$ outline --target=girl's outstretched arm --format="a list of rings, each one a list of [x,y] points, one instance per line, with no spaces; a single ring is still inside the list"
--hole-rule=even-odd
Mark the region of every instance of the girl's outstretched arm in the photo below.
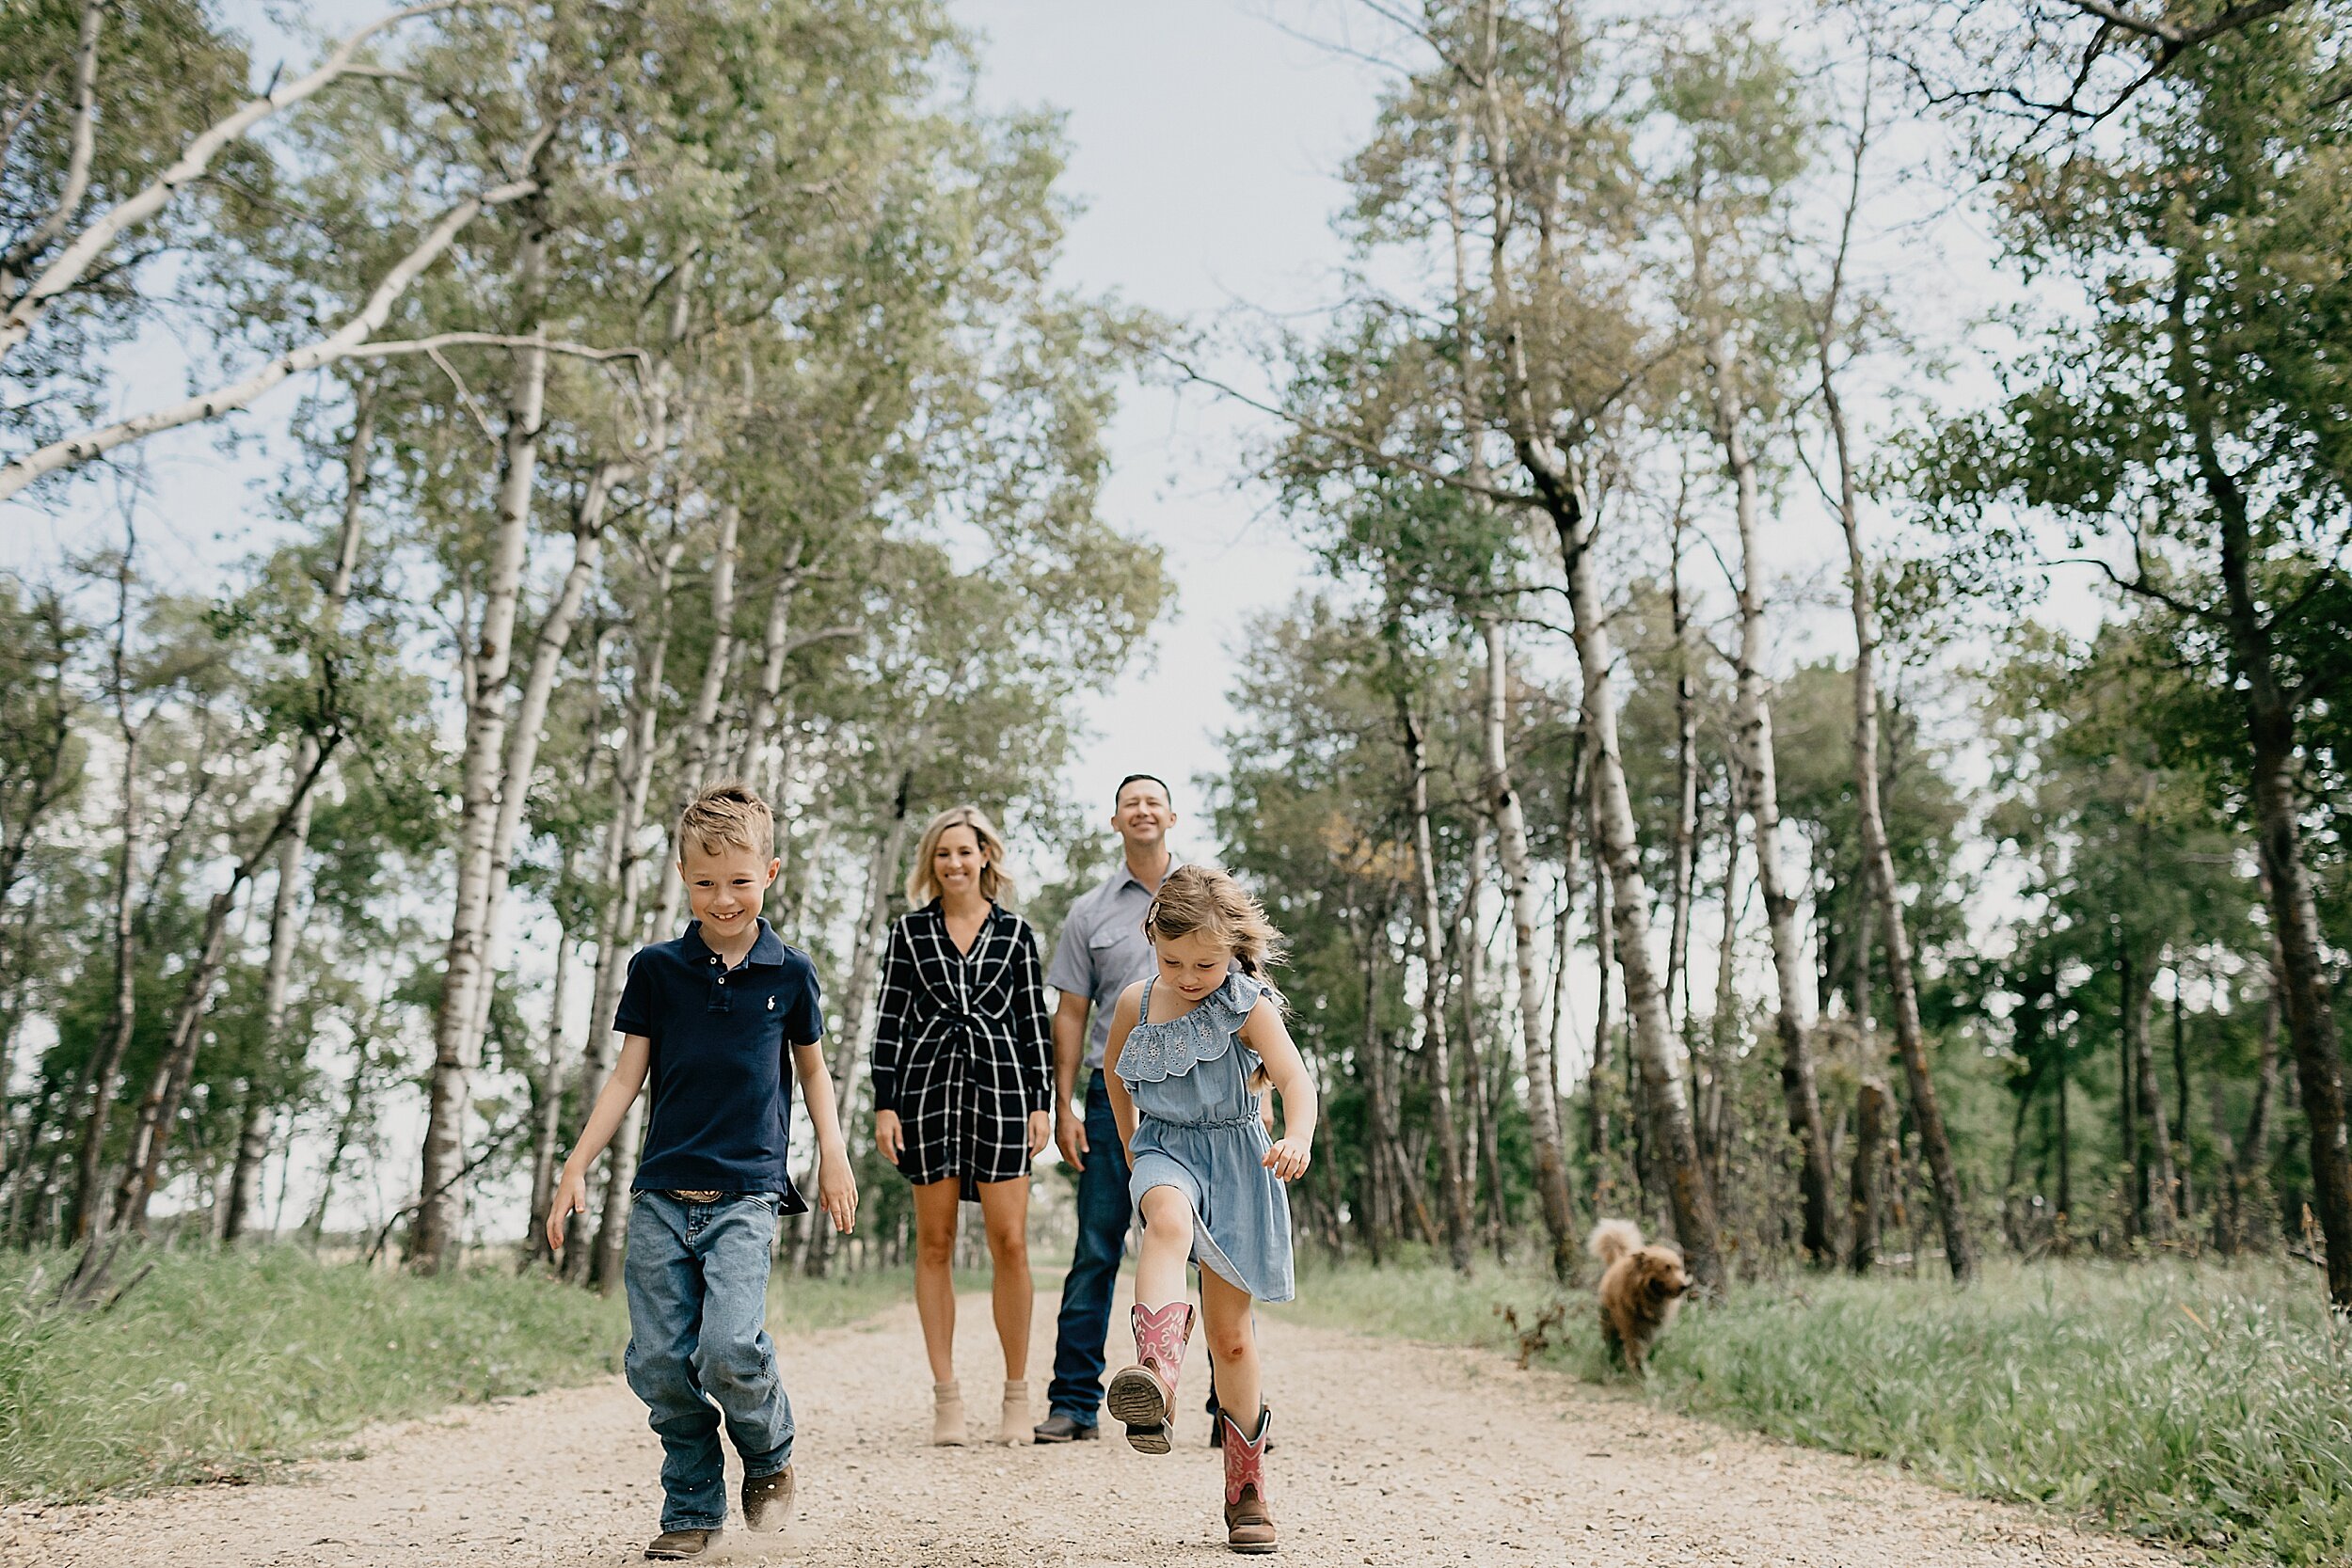
[[[1243,1025],[1240,1037],[1258,1054],[1268,1079],[1279,1099],[1284,1136],[1274,1141],[1262,1161],[1265,1167],[1286,1182],[1303,1176],[1311,1160],[1311,1145],[1318,1119],[1319,1105],[1315,1090],[1301,1055],[1288,1033],[1279,1006],[1269,998],[1261,997]]]
[[[1126,988],[1115,1004],[1111,1025],[1107,1036],[1104,1059],[1105,1085],[1123,1147],[1132,1145],[1139,1117],[1131,1096],[1117,1070],[1118,1060],[1127,1038],[1138,1018],[1138,1000],[1142,990],[1140,983]]]

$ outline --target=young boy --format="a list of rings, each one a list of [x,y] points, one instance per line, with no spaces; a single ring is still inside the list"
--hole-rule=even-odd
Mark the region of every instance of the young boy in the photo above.
[[[783,1055],[789,1047],[818,1145],[818,1202],[840,1232],[851,1229],[858,1201],[822,1050],[818,989],[810,958],[780,942],[758,912],[777,872],[771,809],[744,784],[729,783],[707,789],[684,812],[675,842],[694,923],[679,937],[634,954],[612,1027],[626,1035],[621,1054],[564,1165],[547,1222],[549,1243],[560,1249],[568,1215],[586,1209],[585,1175],[650,1077],[653,1090],[628,1229],[625,1278],[631,1328],[625,1370],[664,1447],[662,1533],[644,1549],[647,1560],[682,1560],[705,1553],[726,1517],[721,1418],[743,1462],[742,1511],[753,1531],[780,1530],[791,1508],[793,1422],[763,1315],[777,1216],[806,1212],[787,1172],[790,1085]]]

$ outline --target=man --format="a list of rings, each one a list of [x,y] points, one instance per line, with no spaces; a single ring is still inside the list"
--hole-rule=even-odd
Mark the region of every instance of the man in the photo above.
[[[1114,1005],[1124,989],[1152,973],[1153,954],[1142,929],[1145,915],[1165,877],[1177,863],[1166,842],[1176,817],[1166,783],[1150,774],[1132,774],[1117,786],[1112,822],[1123,843],[1123,862],[1108,879],[1074,902],[1061,930],[1045,981],[1060,994],[1053,1024],[1055,1053],[1056,1138],[1062,1157],[1079,1170],[1076,1251],[1062,1291],[1048,1418],[1033,1429],[1039,1444],[1097,1438],[1112,1296],[1132,1217],[1128,1166],[1104,1085],[1104,1055]],[[1083,1113],[1073,1103],[1082,1065],[1089,1078]]]

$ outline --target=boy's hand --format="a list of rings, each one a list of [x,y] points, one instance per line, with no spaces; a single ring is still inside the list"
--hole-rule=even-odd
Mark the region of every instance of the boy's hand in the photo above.
[[[585,1212],[588,1207],[583,1175],[565,1165],[549,1207],[547,1221],[547,1236],[551,1250],[560,1253],[564,1245],[567,1218],[575,1212]]]
[[[818,1175],[818,1196],[820,1208],[831,1217],[837,1232],[846,1234],[853,1230],[858,1202],[858,1195],[855,1178],[845,1152],[837,1148],[821,1155]]]
[[[1262,1159],[1262,1164],[1285,1182],[1297,1180],[1306,1171],[1311,1159],[1310,1146],[1298,1139],[1286,1137],[1273,1143]]]
[[[1040,1155],[1053,1139],[1053,1116],[1049,1110],[1030,1111],[1027,1119],[1027,1155],[1033,1160]]]

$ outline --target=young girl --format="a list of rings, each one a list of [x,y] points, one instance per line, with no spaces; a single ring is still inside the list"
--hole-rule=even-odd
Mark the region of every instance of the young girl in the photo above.
[[[1222,871],[1184,865],[1170,873],[1146,916],[1145,930],[1156,952],[1156,972],[1120,996],[1108,1037],[1106,1088],[1131,1160],[1131,1191],[1144,1224],[1132,1319],[1139,1363],[1118,1373],[1108,1388],[1107,1406],[1140,1452],[1168,1453],[1176,1384],[1195,1318],[1185,1297],[1184,1262],[1198,1260],[1222,1439],[1229,1547],[1240,1553],[1267,1553],[1277,1546],[1263,1473],[1270,1413],[1263,1405],[1251,1316],[1253,1300],[1288,1301],[1295,1293],[1287,1197],[1282,1185],[1306,1172],[1317,1115],[1315,1093],[1264,974],[1279,938],[1260,908]],[[1285,1136],[1272,1141],[1260,1118],[1257,1093],[1270,1084],[1280,1099]]]

